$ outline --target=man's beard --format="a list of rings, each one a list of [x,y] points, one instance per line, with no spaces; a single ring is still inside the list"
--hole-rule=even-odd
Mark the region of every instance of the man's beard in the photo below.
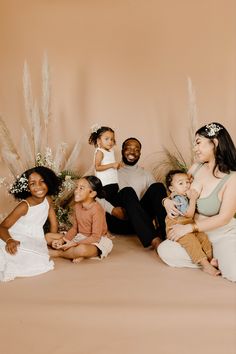
[[[124,163],[125,164],[131,166],[133,166],[138,162],[139,158],[137,159],[136,157],[136,159],[132,161],[128,161],[122,152],[122,159]]]

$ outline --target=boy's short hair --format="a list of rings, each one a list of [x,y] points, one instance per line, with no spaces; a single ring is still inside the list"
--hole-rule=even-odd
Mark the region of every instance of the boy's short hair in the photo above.
[[[169,190],[170,185],[171,186],[173,179],[173,177],[177,174],[186,174],[188,173],[184,170],[178,169],[174,169],[176,170],[170,170],[167,174],[165,178],[165,181],[167,189]]]

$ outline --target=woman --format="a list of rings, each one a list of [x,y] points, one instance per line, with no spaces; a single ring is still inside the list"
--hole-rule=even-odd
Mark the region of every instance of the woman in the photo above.
[[[232,140],[226,129],[220,123],[212,123],[202,127],[196,132],[194,149],[197,162],[190,168],[189,172],[193,177],[192,187],[199,191],[199,198],[197,202],[197,211],[194,224],[182,225],[175,225],[169,234],[168,239],[160,244],[157,251],[161,259],[170,266],[179,267],[189,267],[195,268],[200,267],[193,263],[183,247],[178,242],[173,242],[190,232],[202,231],[207,233],[209,238],[212,243],[214,256],[218,261],[218,266],[222,276],[231,281],[236,281],[236,220],[234,217],[236,210],[236,149]],[[169,217],[176,217],[179,213],[174,202],[167,198],[163,202]]]

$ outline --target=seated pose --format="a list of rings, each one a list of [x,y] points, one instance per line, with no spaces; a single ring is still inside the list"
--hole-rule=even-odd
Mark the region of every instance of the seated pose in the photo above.
[[[127,138],[122,145],[122,166],[117,170],[118,176],[119,191],[113,204],[100,200],[107,212],[106,216],[109,230],[114,233],[121,234],[131,234],[135,233],[139,238],[143,246],[147,247],[151,245],[156,246],[165,236],[165,222],[166,212],[161,202],[166,195],[166,190],[163,184],[156,182],[152,174],[137,165],[139,159],[141,154],[141,144],[139,140],[135,138]],[[158,221],[159,227],[158,231],[154,224],[153,220]],[[125,220],[123,210],[125,210],[126,219]]]
[[[103,191],[101,182],[96,176],[86,176],[78,180],[77,188],[74,193],[75,206],[74,207],[73,224],[70,230],[64,235],[51,233],[47,234],[47,238],[52,240],[51,244],[53,249],[48,251],[51,257],[62,257],[67,259],[71,259],[74,263],[78,263],[85,258],[97,257],[104,258],[112,251],[113,244],[107,232],[107,227],[104,210],[99,203],[95,201],[97,195],[100,199],[103,195]]]
[[[157,251],[162,260],[170,266],[179,267],[189,267],[196,268],[200,266],[193,263],[186,251],[179,243],[175,242],[183,236],[189,233],[199,231],[206,232],[213,247],[213,256],[217,259],[219,269],[223,277],[232,281],[236,281],[236,220],[234,217],[236,209],[236,151],[235,146],[227,130],[220,123],[211,123],[202,127],[196,132],[194,149],[198,163],[196,163],[190,168],[189,172],[194,178],[192,187],[199,191],[201,185],[199,197],[197,201],[197,213],[195,213],[194,223],[185,225],[174,225],[168,235],[168,239],[160,244]],[[169,218],[179,214],[174,201],[165,198],[164,202]]]
[[[44,233],[43,227],[47,219],[49,219],[51,232],[56,232],[58,227],[56,216],[53,208],[52,201],[49,195],[55,195],[59,192],[60,181],[53,171],[46,167],[38,166],[24,172],[22,176],[16,180],[9,192],[17,199],[21,201],[1,224],[0,233],[0,280],[5,281],[13,280],[16,277],[34,276],[48,271],[54,268],[54,264],[49,258],[47,244]]]
[[[104,126],[101,127],[96,127],[92,132],[89,138],[89,143],[95,146],[94,164],[95,170],[95,175],[101,180],[105,194],[106,200],[112,203],[114,198],[118,191],[118,181],[117,170],[120,166],[120,163],[115,161],[114,151],[113,148],[115,144],[115,133],[111,128]]]
[[[170,198],[176,202],[176,206],[181,214],[175,218],[169,218],[168,214],[166,220],[166,230],[168,235],[174,225],[178,224],[185,225],[194,222],[193,219],[195,213],[196,201],[198,197],[198,193],[195,189],[191,188],[190,179],[186,172],[179,170],[170,170],[166,177],[166,185],[171,193]],[[191,232],[178,239],[177,241],[186,251],[194,263],[201,265],[203,270],[211,275],[219,275],[220,271],[216,269],[217,265],[217,261],[213,257],[212,246],[207,236],[204,232]]]

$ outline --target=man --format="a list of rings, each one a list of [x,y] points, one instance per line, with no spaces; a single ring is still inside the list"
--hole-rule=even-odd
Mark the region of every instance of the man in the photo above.
[[[156,182],[152,174],[137,165],[140,158],[142,145],[138,139],[132,137],[125,140],[122,145],[122,160],[123,164],[118,171],[119,191],[113,207],[107,200],[103,205],[106,211],[107,221],[108,227],[111,232],[121,234],[125,234],[136,233],[144,247],[155,246],[164,239],[166,234],[165,229],[165,222],[166,212],[162,204],[162,199],[166,197],[166,191],[164,185]],[[158,235],[158,231],[154,225],[157,219],[161,235]],[[126,218],[122,211],[125,211]]]

